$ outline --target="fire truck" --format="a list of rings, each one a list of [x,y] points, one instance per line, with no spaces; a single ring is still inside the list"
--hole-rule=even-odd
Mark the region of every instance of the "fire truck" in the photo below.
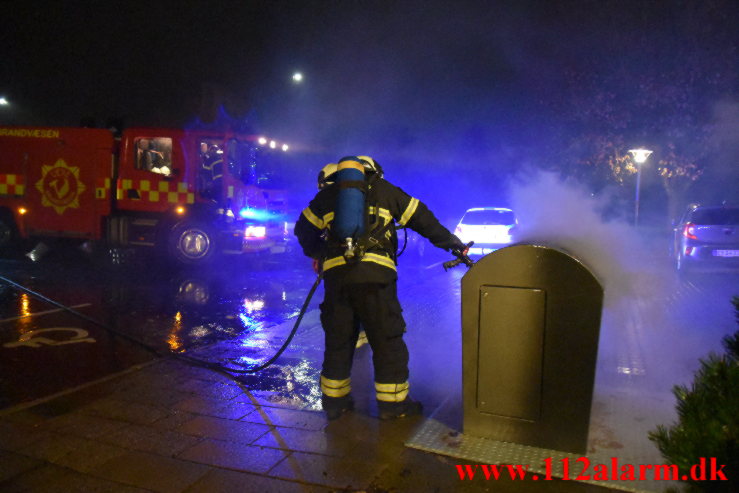
[[[275,180],[279,175],[280,154],[288,147],[260,136],[216,131],[149,128],[129,128],[116,138],[109,130],[85,128],[0,127],[0,249],[24,239],[69,238],[87,242],[100,242],[109,247],[123,248],[137,246],[155,248],[182,264],[206,264],[220,253],[283,252],[289,238],[286,191],[275,187]]]

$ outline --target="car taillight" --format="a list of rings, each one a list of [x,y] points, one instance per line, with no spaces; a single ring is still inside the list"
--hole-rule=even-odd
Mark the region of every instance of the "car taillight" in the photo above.
[[[689,239],[697,239],[697,236],[695,236],[695,225],[691,223],[688,223],[684,225],[682,235]]]

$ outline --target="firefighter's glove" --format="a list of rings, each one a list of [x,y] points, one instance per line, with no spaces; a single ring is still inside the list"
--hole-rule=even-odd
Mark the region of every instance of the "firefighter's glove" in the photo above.
[[[456,235],[452,235],[450,243],[452,245],[450,249],[452,254],[459,258],[466,256],[469,250],[469,246],[463,243]]]

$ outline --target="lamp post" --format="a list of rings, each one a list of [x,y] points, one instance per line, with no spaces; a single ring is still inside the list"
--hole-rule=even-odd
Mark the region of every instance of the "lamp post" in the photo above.
[[[649,156],[653,151],[641,148],[627,151],[632,154],[634,160],[637,165],[637,176],[635,196],[634,226],[638,226],[639,210],[640,181],[641,177],[641,168]]]

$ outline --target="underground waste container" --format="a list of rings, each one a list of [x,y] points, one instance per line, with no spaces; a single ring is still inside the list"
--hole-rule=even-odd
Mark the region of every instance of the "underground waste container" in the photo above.
[[[585,265],[562,251],[542,245],[514,245],[496,251],[482,258],[467,271],[462,280],[463,400],[464,434],[581,454],[586,452],[589,421],[593,391],[603,296],[603,288]]]

